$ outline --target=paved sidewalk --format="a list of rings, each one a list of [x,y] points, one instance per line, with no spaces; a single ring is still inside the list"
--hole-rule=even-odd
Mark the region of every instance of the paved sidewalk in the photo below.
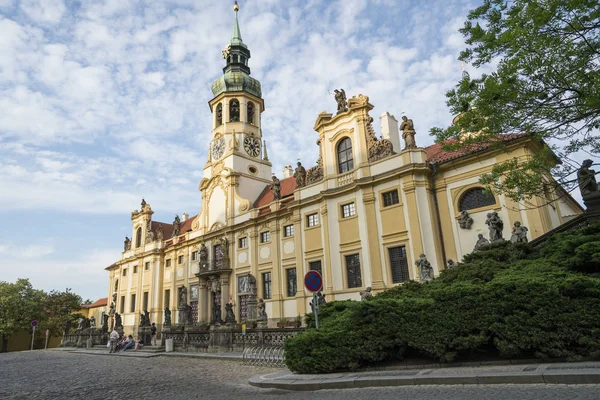
[[[409,369],[312,375],[295,374],[287,370],[250,378],[249,384],[260,388],[272,388],[299,391],[390,386],[419,385],[525,384],[600,384],[600,362],[581,362],[577,363],[564,363],[508,365],[417,369]]]

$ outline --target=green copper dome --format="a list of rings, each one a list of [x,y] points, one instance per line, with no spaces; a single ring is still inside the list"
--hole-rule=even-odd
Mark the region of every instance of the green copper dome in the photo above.
[[[223,50],[223,56],[227,64],[223,69],[223,76],[217,79],[212,85],[212,92],[215,97],[225,92],[236,92],[243,91],[258,97],[262,97],[261,86],[260,82],[250,76],[251,71],[248,65],[248,61],[251,56],[250,51],[243,42],[237,16],[239,7],[236,1],[234,9],[236,15],[234,23],[233,36],[227,48]]]
[[[242,71],[228,71],[214,82],[211,88],[212,92],[215,97],[225,92],[234,92],[243,91],[262,98],[261,85],[259,81],[251,77],[246,73]]]

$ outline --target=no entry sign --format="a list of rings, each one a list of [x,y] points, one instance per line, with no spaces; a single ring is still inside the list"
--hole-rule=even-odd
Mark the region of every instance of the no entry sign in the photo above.
[[[31,323],[31,326],[34,327],[38,326],[38,322],[37,320],[33,320]]]
[[[304,281],[306,289],[312,292],[317,292],[321,290],[323,285],[323,281],[321,275],[318,271],[309,271],[305,276]]]

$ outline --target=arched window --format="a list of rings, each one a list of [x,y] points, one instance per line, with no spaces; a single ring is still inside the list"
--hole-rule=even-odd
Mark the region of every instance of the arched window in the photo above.
[[[468,190],[462,195],[459,201],[459,211],[469,210],[492,205],[497,204],[494,196],[486,192],[484,188],[480,187],[476,187]]]
[[[240,105],[238,100],[236,99],[232,99],[229,103],[229,122],[238,122],[240,119]]]
[[[350,138],[346,137],[339,143],[337,147],[338,163],[338,167],[339,173],[344,173],[350,171],[354,168],[353,162],[352,145]]]
[[[219,103],[216,108],[216,125],[217,127],[221,125],[222,125],[222,120],[223,112],[222,108],[223,108],[221,103]]]
[[[142,242],[142,229],[143,228],[139,227],[136,232],[136,248],[142,247],[141,246]]]
[[[251,124],[254,124],[254,118],[255,110],[254,103],[250,102],[248,102],[247,107],[247,122]]]

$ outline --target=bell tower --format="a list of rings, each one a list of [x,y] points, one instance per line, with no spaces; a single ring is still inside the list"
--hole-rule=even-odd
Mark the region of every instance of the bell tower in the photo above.
[[[199,228],[208,232],[216,226],[229,225],[233,217],[248,212],[257,198],[271,180],[271,164],[267,157],[266,144],[262,136],[261,115],[265,108],[260,82],[250,76],[251,72],[249,65],[250,51],[242,38],[238,20],[239,7],[236,1],[234,6],[235,16],[232,39],[222,52],[226,64],[223,70],[223,75],[212,84],[213,99],[208,103],[212,114],[212,139],[209,146],[208,159],[204,167],[204,177],[200,185],[202,193],[203,207],[200,217]]]

